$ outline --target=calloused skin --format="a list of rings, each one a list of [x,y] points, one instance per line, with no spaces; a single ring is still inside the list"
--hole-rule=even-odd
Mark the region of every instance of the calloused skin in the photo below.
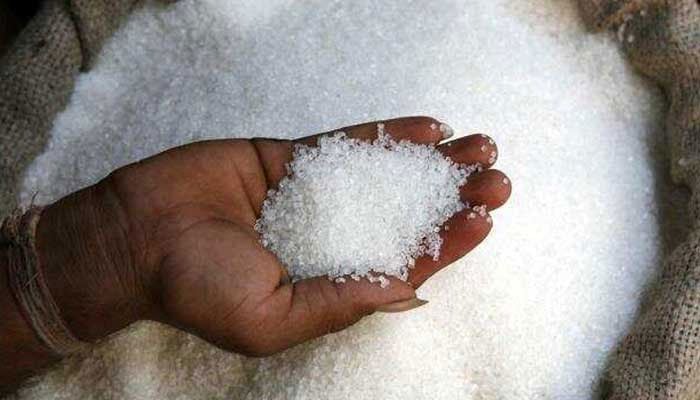
[[[254,227],[267,192],[286,175],[285,165],[291,160],[294,143],[314,144],[318,135],[294,141],[261,139],[233,139],[198,142],[173,149],[118,170],[99,183],[52,204],[44,211],[37,230],[37,247],[47,282],[70,329],[83,341],[96,341],[139,320],[156,320],[191,332],[225,349],[250,356],[268,356],[307,340],[346,328],[365,316],[379,310],[403,311],[418,306],[415,289],[441,269],[468,253],[486,237],[493,225],[490,215],[480,216],[467,209],[451,217],[441,234],[444,241],[439,259],[419,258],[406,283],[394,278],[386,289],[364,280],[335,283],[323,277],[290,283],[283,266],[272,253],[262,247]],[[490,168],[495,144],[485,135],[474,135],[444,143],[439,121],[424,116],[383,121],[386,132],[396,139],[436,145],[439,150],[460,164],[480,163],[485,170],[469,178],[460,196],[471,205],[485,205],[489,211],[506,203],[512,187],[502,172]],[[12,388],[27,376],[57,360],[38,341],[12,301],[4,277],[0,279],[0,313],[9,317],[0,324],[0,360],[11,360],[0,368],[0,388]],[[351,138],[376,139],[377,122],[342,128]]]

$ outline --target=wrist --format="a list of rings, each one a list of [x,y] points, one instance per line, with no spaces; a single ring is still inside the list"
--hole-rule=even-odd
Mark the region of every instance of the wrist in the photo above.
[[[149,318],[152,308],[149,294],[139,267],[139,262],[134,255],[129,243],[129,226],[118,199],[111,187],[108,179],[97,184],[74,193],[46,207],[39,221],[36,234],[36,245],[40,265],[50,291],[67,326],[78,339],[89,342],[97,340],[124,328],[137,320]]]

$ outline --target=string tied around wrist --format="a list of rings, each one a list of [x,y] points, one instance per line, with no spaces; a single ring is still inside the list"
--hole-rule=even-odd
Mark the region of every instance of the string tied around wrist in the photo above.
[[[88,343],[79,340],[70,330],[61,315],[59,308],[50,291],[41,267],[36,247],[36,230],[44,207],[32,206],[25,211],[19,208],[6,217],[0,226],[0,244],[9,246],[8,257],[8,273],[10,289],[14,296],[22,313],[40,340],[50,351],[59,356],[65,356],[79,351],[87,347]]]

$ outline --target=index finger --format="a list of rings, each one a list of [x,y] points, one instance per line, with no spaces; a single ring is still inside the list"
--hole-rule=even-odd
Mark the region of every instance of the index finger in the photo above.
[[[414,116],[360,124],[301,138],[293,142],[297,144],[316,145],[319,138],[339,132],[343,132],[350,138],[369,141],[375,140],[378,136],[378,132],[382,131],[396,141],[406,140],[420,144],[436,144],[443,140],[453,136],[453,129],[448,125],[430,117],[422,116]]]
[[[419,144],[437,144],[453,135],[453,130],[448,125],[430,117],[420,116],[414,116],[359,124],[293,140],[279,140],[258,138],[252,140],[265,173],[269,188],[275,188],[280,180],[287,175],[286,164],[293,159],[294,145],[299,144],[315,146],[320,138],[340,132],[344,132],[349,138],[370,141],[377,139],[380,129],[395,141],[407,140]]]

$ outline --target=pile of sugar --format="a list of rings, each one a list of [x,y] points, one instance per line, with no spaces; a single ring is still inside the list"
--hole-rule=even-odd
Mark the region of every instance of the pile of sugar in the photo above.
[[[437,260],[442,240],[439,234],[441,225],[451,216],[464,208],[459,192],[469,173],[442,155],[434,146],[414,144],[407,141],[396,142],[383,132],[383,124],[378,124],[379,138],[372,142],[348,138],[343,132],[319,139],[317,146],[296,145],[293,158],[288,167],[288,176],[281,180],[277,190],[271,190],[263,204],[261,216],[256,225],[263,245],[277,255],[286,267],[293,281],[324,275],[342,282],[347,275],[357,280],[364,276],[385,286],[389,283],[384,275],[407,279],[409,267],[413,265],[416,258],[426,254]]]
[[[517,187],[507,205],[494,213],[494,227],[487,240],[465,258],[429,280],[418,292],[430,304],[402,315],[374,315],[349,329],[265,360],[248,360],[222,351],[177,331],[146,323],[106,343],[85,358],[70,359],[23,392],[21,399],[375,399],[593,399],[607,358],[635,316],[644,289],[659,265],[659,242],[669,234],[673,215],[658,206],[670,184],[665,179],[660,96],[631,72],[613,39],[585,32],[573,1],[558,0],[310,1],[272,0],[182,0],[166,7],[155,1],[136,11],[104,49],[94,69],[80,77],[69,107],[54,122],[51,143],[26,174],[22,193],[26,201],[36,192],[41,203],[91,183],[116,167],[190,140],[232,136],[298,137],[360,122],[406,115],[430,115],[450,123],[458,135],[482,131],[497,139],[500,155],[497,167],[507,172]]]

